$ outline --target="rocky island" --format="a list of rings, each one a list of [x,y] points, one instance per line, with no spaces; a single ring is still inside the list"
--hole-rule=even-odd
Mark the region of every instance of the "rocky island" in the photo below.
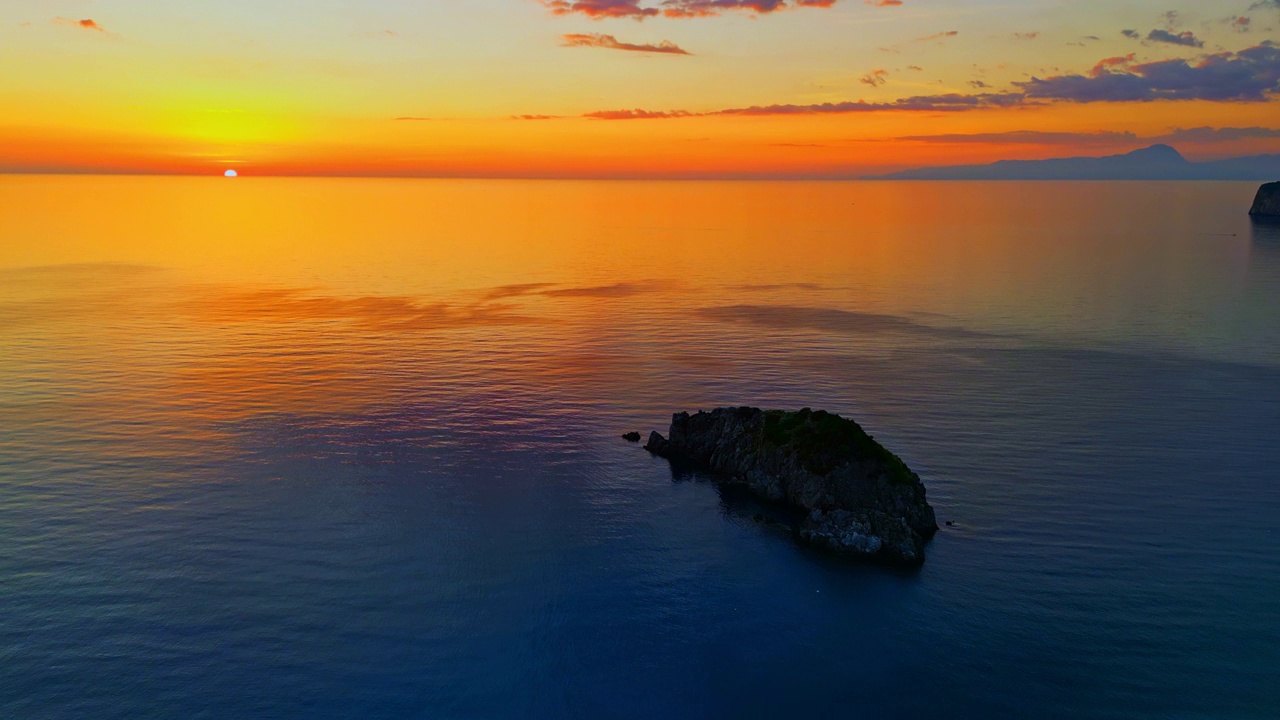
[[[938,530],[935,513],[926,500],[926,490],[919,477],[898,457],[884,448],[853,421],[824,411],[802,410],[794,412],[743,407],[673,415],[668,438],[652,431],[644,449],[673,462],[708,470],[718,482],[743,486],[765,500],[783,503],[805,512],[795,531],[798,540],[839,553],[859,556],[901,566],[918,567],[924,562],[924,545]]]
[[[1265,183],[1259,190],[1250,212],[1251,216],[1263,218],[1275,218],[1280,219],[1280,182]]]

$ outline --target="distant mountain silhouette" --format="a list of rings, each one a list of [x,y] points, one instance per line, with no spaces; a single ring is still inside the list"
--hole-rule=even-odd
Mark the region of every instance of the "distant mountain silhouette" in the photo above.
[[[1197,163],[1186,160],[1174,147],[1160,144],[1125,154],[1100,157],[1079,157],[1039,160],[1005,160],[986,165],[973,165],[914,169],[882,176],[877,179],[914,180],[1274,180],[1280,177],[1280,155],[1260,155]]]

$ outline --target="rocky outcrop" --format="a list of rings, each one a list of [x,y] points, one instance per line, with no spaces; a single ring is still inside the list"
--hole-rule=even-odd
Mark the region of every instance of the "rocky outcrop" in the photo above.
[[[1280,218],[1280,181],[1262,185],[1257,194],[1253,205],[1250,211],[1251,216],[1263,218]]]
[[[621,435],[621,438],[629,442],[639,442],[641,439],[641,434],[638,432],[631,431],[633,432],[628,432]]]
[[[783,412],[744,407],[673,415],[669,438],[653,432],[644,448],[675,463],[690,464],[710,471],[717,481],[745,486],[762,498],[800,508],[807,514],[795,530],[801,541],[844,554],[862,556],[898,565],[914,567],[923,563],[925,543],[938,529],[933,509],[927,504],[923,482],[897,456],[886,450],[853,421],[822,411]]]

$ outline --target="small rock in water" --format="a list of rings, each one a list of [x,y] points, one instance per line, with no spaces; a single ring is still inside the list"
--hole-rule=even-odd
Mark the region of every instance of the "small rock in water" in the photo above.
[[[946,521],[946,523],[945,523],[947,527],[952,527],[954,526],[954,522],[952,521]]]
[[[641,439],[641,433],[632,431],[624,434],[620,437],[629,442],[639,442]]]
[[[800,522],[795,534],[801,541],[842,554],[861,556],[907,567],[919,567],[924,561],[924,546],[938,529],[933,509],[926,500],[923,482],[901,459],[883,447],[853,421],[826,412],[803,409],[797,412],[771,411],[742,407],[673,416],[668,438],[653,432],[644,448],[674,462],[704,467],[721,483],[744,487],[764,500],[781,503],[806,511],[807,518]]]

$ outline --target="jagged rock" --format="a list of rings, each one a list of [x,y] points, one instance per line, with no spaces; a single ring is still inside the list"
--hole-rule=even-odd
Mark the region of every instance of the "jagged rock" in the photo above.
[[[1260,187],[1250,212],[1250,216],[1270,218],[1280,218],[1280,182],[1271,182]]]
[[[632,431],[634,432],[627,432],[620,437],[625,440],[629,442],[639,442],[641,439],[641,433]]]
[[[644,448],[650,452],[660,456],[667,457],[669,443],[662,435],[655,431],[652,431]]]
[[[784,503],[809,511],[797,529],[797,537],[804,542],[845,554],[863,556],[899,565],[918,567],[924,561],[924,544],[938,529],[933,508],[926,502],[925,489],[918,476],[898,458],[865,433],[857,423],[823,411],[774,412],[746,407],[673,415],[669,439],[652,431],[645,449],[676,462],[704,467],[720,482],[742,485],[767,500]]]

